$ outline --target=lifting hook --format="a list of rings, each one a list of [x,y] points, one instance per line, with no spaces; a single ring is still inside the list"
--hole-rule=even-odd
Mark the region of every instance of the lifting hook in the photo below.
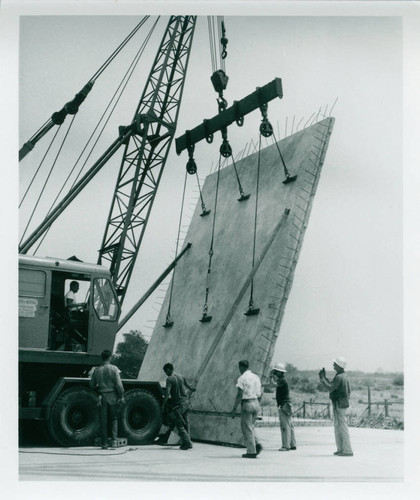
[[[193,156],[194,151],[195,147],[194,145],[189,145],[187,148],[189,158],[186,165],[187,172],[191,175],[192,175],[196,174],[197,170],[197,166]]]
[[[224,23],[222,20],[221,24],[222,32],[222,36],[220,41],[223,49],[221,54],[221,58],[224,59],[227,57],[227,53],[226,49],[228,42],[228,40],[225,35],[226,35],[226,32]]]

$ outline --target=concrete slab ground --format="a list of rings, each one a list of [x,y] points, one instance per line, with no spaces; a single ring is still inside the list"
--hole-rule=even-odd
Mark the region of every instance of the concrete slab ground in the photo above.
[[[275,427],[258,427],[257,432],[264,449],[256,460],[240,458],[245,449],[200,443],[194,443],[193,450],[183,451],[176,446],[162,446],[153,445],[103,450],[94,447],[74,448],[52,448],[28,447],[19,449],[19,481],[143,481],[163,482],[168,481],[201,482],[368,482],[403,482],[403,470],[404,432],[391,430],[351,428],[350,433],[355,456],[351,457],[334,457],[334,432],[331,426],[318,427],[296,427],[297,451],[280,452],[280,430]]]

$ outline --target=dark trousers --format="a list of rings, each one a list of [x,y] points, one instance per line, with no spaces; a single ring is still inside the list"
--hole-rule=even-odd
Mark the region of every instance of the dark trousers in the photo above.
[[[102,401],[100,411],[101,430],[101,434],[102,446],[105,446],[107,443],[108,431],[108,424],[110,421],[111,427],[111,434],[112,440],[116,440],[118,435],[118,417],[117,413],[118,405],[118,398],[115,392],[111,392],[107,393],[102,393]]]
[[[174,408],[173,411],[175,416],[176,426],[183,446],[192,447],[192,443],[189,434],[188,409],[188,405],[181,405]]]

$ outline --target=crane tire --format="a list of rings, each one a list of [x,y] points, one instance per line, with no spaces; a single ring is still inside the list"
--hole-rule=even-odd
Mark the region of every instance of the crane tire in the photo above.
[[[128,444],[144,444],[151,443],[158,434],[162,421],[161,408],[155,396],[149,392],[141,389],[133,389],[125,392],[125,403],[121,409],[119,416],[119,435],[127,438]]]
[[[98,400],[96,394],[86,387],[71,387],[59,395],[52,408],[50,416],[47,422],[48,431],[52,439],[59,444],[63,446],[84,446],[93,444],[94,440],[100,433],[100,422],[97,404]]]

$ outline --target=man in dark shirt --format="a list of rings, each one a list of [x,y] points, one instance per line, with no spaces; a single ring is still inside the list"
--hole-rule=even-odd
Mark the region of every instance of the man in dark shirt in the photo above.
[[[319,373],[321,383],[329,390],[333,408],[334,423],[335,437],[337,450],[333,455],[342,456],[353,456],[349,433],[347,425],[347,409],[349,406],[349,399],[351,390],[349,381],[344,371],[346,364],[346,359],[339,357],[333,361],[333,367],[336,372],[335,378],[331,381],[327,379],[324,367]]]
[[[283,363],[277,363],[273,369],[271,375],[277,385],[276,392],[276,400],[278,408],[282,442],[282,446],[279,451],[283,451],[296,450],[296,443],[292,418],[292,409],[290,400],[288,384],[284,374],[287,372]]]
[[[191,387],[183,375],[175,373],[173,365],[170,363],[166,363],[163,368],[164,371],[167,376],[166,385],[166,392],[162,407],[163,412],[170,396],[172,411],[175,417],[176,426],[181,440],[180,450],[187,450],[193,447],[189,434],[188,412],[189,408],[189,400],[187,395],[186,388],[193,392],[195,391],[195,388]]]
[[[111,352],[108,350],[104,350],[101,355],[103,364],[95,368],[90,381],[90,387],[99,391],[100,397],[100,409],[101,429],[102,449],[108,449],[107,435],[108,433],[108,417],[111,422],[112,446],[115,447],[117,438],[118,428],[118,414],[117,416],[118,404],[124,403],[124,389],[121,380],[118,368],[114,365],[110,364]]]

